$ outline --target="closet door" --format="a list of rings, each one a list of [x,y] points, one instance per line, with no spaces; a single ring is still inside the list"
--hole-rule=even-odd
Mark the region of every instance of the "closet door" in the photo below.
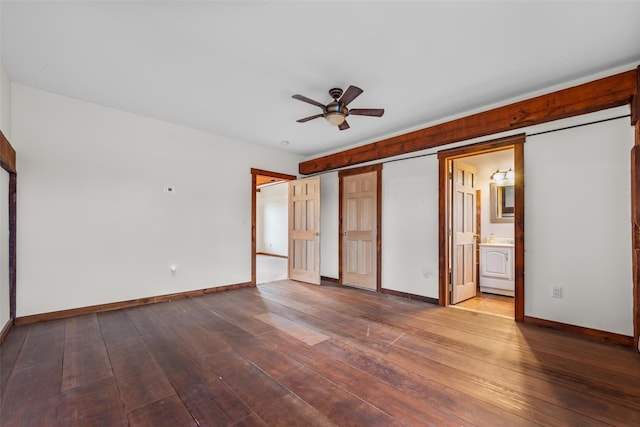
[[[377,202],[377,171],[355,175],[345,176],[342,181],[343,188],[342,237],[343,248],[342,253],[342,264],[343,268],[342,283],[346,285],[350,285],[373,290],[377,289]]]

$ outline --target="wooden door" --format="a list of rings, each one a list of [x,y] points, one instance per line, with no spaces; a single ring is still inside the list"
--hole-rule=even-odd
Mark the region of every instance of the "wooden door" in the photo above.
[[[355,175],[345,176],[342,181],[343,190],[342,211],[342,282],[345,284],[375,290],[377,290],[377,171]]]
[[[316,284],[320,285],[320,241],[319,237],[320,229],[320,177],[312,177],[289,182],[289,278],[295,280]]]
[[[454,304],[476,296],[476,233],[475,229],[476,217],[476,192],[475,188],[476,174],[476,169],[454,159],[452,177],[452,222],[451,280],[452,288],[451,302]]]

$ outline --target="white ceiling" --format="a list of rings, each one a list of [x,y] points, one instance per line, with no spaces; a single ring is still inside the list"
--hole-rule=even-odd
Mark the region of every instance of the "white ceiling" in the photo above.
[[[1,1],[1,59],[11,80],[41,89],[271,147],[309,156],[377,139],[456,114],[623,65],[640,63],[640,1],[559,1],[447,1],[353,1],[173,1]],[[333,87],[345,88],[352,83],[365,90],[349,107],[353,108],[386,108],[383,118],[350,116],[351,130],[340,131],[320,118],[300,125],[295,120],[320,112],[319,108],[290,98],[298,93],[326,104],[331,101],[327,91]]]

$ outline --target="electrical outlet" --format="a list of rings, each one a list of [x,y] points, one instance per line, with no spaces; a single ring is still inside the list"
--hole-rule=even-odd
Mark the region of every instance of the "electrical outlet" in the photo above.
[[[176,187],[171,185],[168,185],[164,186],[164,193],[171,194],[175,194],[176,190]]]
[[[562,287],[558,286],[554,286],[556,287],[553,287],[552,296],[554,298],[562,298]]]

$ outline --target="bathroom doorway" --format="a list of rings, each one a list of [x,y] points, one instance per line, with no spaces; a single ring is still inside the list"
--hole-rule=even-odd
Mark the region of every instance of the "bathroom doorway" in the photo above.
[[[441,270],[440,283],[440,304],[462,309],[490,314],[522,321],[524,317],[523,246],[524,229],[523,216],[523,177],[522,146],[524,142],[524,135],[478,144],[440,152],[440,248]]]

